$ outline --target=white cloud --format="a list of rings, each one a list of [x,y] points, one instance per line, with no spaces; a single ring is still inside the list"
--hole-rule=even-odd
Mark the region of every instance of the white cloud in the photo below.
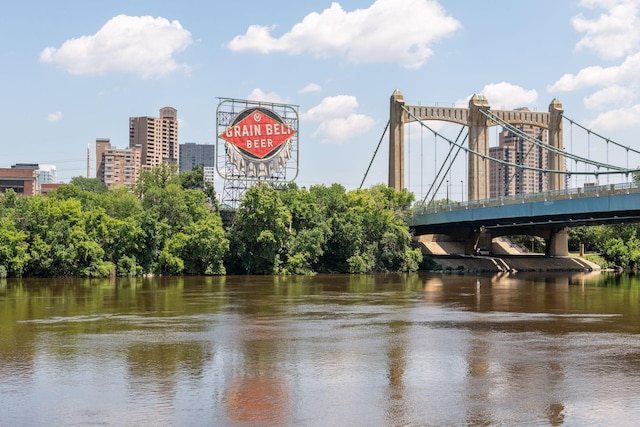
[[[594,110],[617,109],[603,112],[590,122],[590,126],[602,129],[620,129],[637,125],[640,108],[637,104],[640,91],[640,0],[582,0],[578,5],[591,10],[596,10],[595,17],[586,18],[583,14],[574,17],[572,21],[575,30],[585,34],[576,45],[576,50],[591,50],[603,59],[625,58],[618,64],[607,66],[597,64],[580,69],[576,74],[566,73],[546,89],[552,92],[575,91],[593,88],[591,93],[586,95],[583,100],[585,107]]]
[[[301,119],[313,122],[320,122],[319,126],[313,134],[315,138],[319,139],[321,143],[339,143],[347,141],[370,130],[375,123],[374,119],[368,116],[354,113],[358,106],[356,97],[348,95],[338,95],[340,96],[328,97],[323,99],[320,104],[310,109],[301,115]]]
[[[587,0],[580,3],[583,7],[591,9],[607,9],[595,19],[585,18],[583,14],[579,14],[572,19],[573,28],[584,35],[576,46],[577,50],[586,49],[593,50],[601,57],[607,59],[619,58],[636,51],[640,46],[640,21],[638,14],[640,3],[636,0]]]
[[[606,108],[624,105],[628,105],[633,102],[637,95],[634,91],[632,91],[627,88],[618,85],[614,85],[598,91],[591,95],[584,98],[584,104],[586,108],[600,110]]]
[[[557,91],[572,91],[586,87],[604,83],[612,80],[613,74],[611,68],[607,69],[600,66],[590,66],[581,70],[575,75],[569,73],[565,74],[556,82],[548,87],[548,90],[552,92]]]
[[[247,97],[248,100],[256,101],[261,102],[284,103],[282,97],[275,92],[266,93],[259,88],[254,88],[251,92]]]
[[[489,84],[484,87],[481,92],[487,99],[492,106],[507,109],[517,108],[535,104],[538,98],[537,90],[527,90],[521,87],[505,82],[499,82],[501,83]]]
[[[48,114],[46,118],[45,118],[48,122],[53,123],[62,120],[63,116],[63,113],[58,111],[59,112],[55,112]]]
[[[338,143],[347,141],[361,134],[368,132],[373,126],[375,122],[371,117],[359,114],[351,114],[344,118],[336,118],[327,120],[322,122],[316,131],[313,136],[319,139],[321,143]]]
[[[536,90],[528,90],[516,85],[506,82],[486,84],[480,93],[486,97],[489,104],[493,109],[510,109],[530,106],[538,101],[538,94]],[[456,101],[455,106],[466,108],[472,95],[469,95],[463,100]]]
[[[308,93],[319,92],[322,90],[321,86],[315,83],[311,83],[306,86],[298,91],[299,94],[304,94]]]
[[[354,111],[359,106],[355,96],[347,95],[337,95],[339,96],[328,97],[324,98],[319,105],[313,107],[306,112],[302,114],[302,118],[311,121],[315,121],[317,122],[333,118],[346,116]]]
[[[634,84],[640,77],[640,52],[628,57],[621,65],[608,67],[594,66],[587,67],[581,70],[576,74],[565,74],[555,83],[549,87],[549,91],[572,91],[592,86],[606,86],[614,84]]]
[[[640,105],[635,105],[631,107],[612,110],[602,113],[589,123],[587,127],[594,129],[598,129],[598,131],[609,131],[618,130],[623,128],[627,128],[638,125],[638,117],[640,117]]]
[[[176,63],[174,55],[184,50],[192,43],[191,34],[181,26],[178,21],[170,21],[162,17],[118,15],[112,18],[94,35],[87,35],[65,41],[59,48],[47,47],[40,53],[40,61],[47,63],[55,63],[73,75],[102,75],[112,72],[135,74],[144,78],[164,76],[178,70],[190,71],[187,65]]]
[[[271,35],[277,27],[253,25],[249,27],[244,35],[236,36],[227,46],[232,51],[247,51],[265,54],[276,52],[285,52],[291,54],[311,54],[318,58],[344,56],[350,61],[356,63],[383,62],[397,63],[407,68],[416,68],[422,66],[433,53],[430,47],[435,42],[459,29],[461,24],[449,15],[436,0],[377,0],[368,9],[357,9],[351,12],[345,11],[339,3],[335,2],[328,8],[319,13],[315,12],[309,14],[287,32],[278,38]]]

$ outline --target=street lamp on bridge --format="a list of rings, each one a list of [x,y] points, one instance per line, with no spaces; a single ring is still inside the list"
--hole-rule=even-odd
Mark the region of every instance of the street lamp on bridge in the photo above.
[[[449,180],[446,180],[446,202],[448,205],[449,201]]]

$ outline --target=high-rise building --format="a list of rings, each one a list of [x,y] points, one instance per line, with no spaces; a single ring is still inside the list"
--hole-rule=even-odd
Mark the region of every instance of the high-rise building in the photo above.
[[[179,145],[179,171],[192,171],[196,166],[207,167],[214,167],[215,163],[215,158],[214,154],[215,150],[215,146],[210,144],[198,144],[191,142],[190,142]]]
[[[104,184],[110,187],[114,185],[132,185],[138,179],[141,166],[142,148],[137,146],[121,149],[111,146],[110,139],[106,138],[96,138],[96,177]]]
[[[165,107],[160,110],[160,117],[129,117],[129,147],[133,148],[140,145],[142,152],[141,163],[143,168],[150,169],[163,163],[170,163],[179,164],[178,124],[177,109],[170,107]]]
[[[489,168],[490,180],[490,198],[548,191],[548,178],[542,171],[520,168],[492,161]],[[548,151],[531,141],[508,130],[503,130],[499,135],[498,146],[489,148],[490,157],[509,163],[533,168],[544,169],[548,168]],[[529,125],[516,125],[522,132],[537,140],[542,144],[547,144],[547,132],[543,129]]]

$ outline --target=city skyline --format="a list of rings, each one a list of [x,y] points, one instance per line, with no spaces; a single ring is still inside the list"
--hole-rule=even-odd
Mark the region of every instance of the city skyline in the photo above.
[[[611,139],[636,148],[640,102],[636,63],[640,57],[639,2],[605,0],[517,2],[501,0],[490,3],[414,0],[399,3],[388,0],[354,0],[337,2],[243,2],[242,10],[230,3],[202,5],[194,2],[114,2],[100,5],[68,0],[56,5],[38,1],[12,2],[6,6],[1,28],[0,57],[7,73],[0,84],[4,100],[1,112],[6,129],[1,168],[16,163],[56,164],[60,182],[86,174],[86,145],[101,137],[109,138],[115,147],[127,146],[127,118],[153,114],[168,104],[180,111],[180,143],[215,144],[215,112],[219,96],[298,104],[300,112],[300,185],[340,183],[351,189],[359,186],[387,121],[390,95],[399,88],[409,104],[464,106],[473,93],[483,93],[493,109],[523,107],[544,112],[554,97],[561,100],[567,116]],[[445,156],[445,148],[433,147],[433,137],[411,125],[407,185],[419,198],[435,165]],[[585,156],[605,156],[604,147],[589,146],[586,136],[569,135],[569,126],[565,126],[565,147]],[[364,185],[387,181],[387,152],[383,144]],[[458,166],[449,182],[465,180],[464,166]],[[625,155],[611,152],[610,163],[625,164]],[[455,136],[460,128],[439,123],[438,128]],[[464,197],[461,190],[450,189],[452,198]],[[496,132],[489,145],[498,144]]]

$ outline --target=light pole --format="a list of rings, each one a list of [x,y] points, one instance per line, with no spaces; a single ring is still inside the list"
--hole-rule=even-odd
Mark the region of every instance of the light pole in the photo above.
[[[448,205],[449,201],[449,180],[446,180],[446,202]]]
[[[459,181],[461,182],[461,195],[462,203],[464,203],[464,182],[463,180]]]

